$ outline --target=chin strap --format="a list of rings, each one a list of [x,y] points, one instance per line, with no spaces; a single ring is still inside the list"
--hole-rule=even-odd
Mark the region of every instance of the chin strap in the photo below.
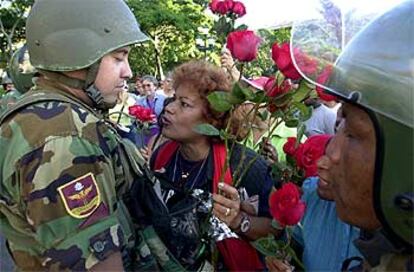
[[[84,90],[84,91],[93,103],[93,107],[97,109],[105,111],[113,107],[115,105],[111,105],[105,102],[100,90],[96,87],[94,83],[99,70],[100,64],[100,60],[88,67],[86,78],[85,80],[77,79],[69,77],[64,74],[60,72],[53,72],[44,70],[40,70],[41,73],[45,75],[49,78],[61,83],[72,88]]]

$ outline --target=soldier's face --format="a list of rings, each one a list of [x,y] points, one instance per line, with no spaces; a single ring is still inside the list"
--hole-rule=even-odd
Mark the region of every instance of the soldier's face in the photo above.
[[[376,139],[374,126],[368,114],[358,107],[345,103],[342,110],[342,119],[336,134],[329,143],[326,149],[326,155],[329,160],[329,166],[326,170],[332,186],[333,195],[339,217],[346,222],[360,227],[366,229],[375,229],[381,226],[375,214],[373,202],[373,188],[376,150]]]
[[[126,80],[132,77],[132,73],[129,64],[128,60],[128,56],[130,49],[129,47],[123,47],[112,52],[106,55],[102,58],[97,76],[95,82],[96,87],[99,89],[106,103],[111,105],[115,105],[120,94],[123,90],[124,84]]]

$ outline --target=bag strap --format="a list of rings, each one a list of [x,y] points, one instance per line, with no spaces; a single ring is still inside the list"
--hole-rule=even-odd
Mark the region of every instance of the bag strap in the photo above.
[[[177,150],[179,146],[178,142],[174,141],[169,141],[160,147],[155,159],[153,169],[154,171],[158,171],[160,170],[168,164],[172,158],[172,157]]]
[[[225,168],[227,156],[227,152],[226,147],[224,143],[214,143],[213,146],[214,165],[213,184],[213,193],[217,193],[218,191],[218,185],[220,181],[222,181],[227,184],[232,185],[233,181],[230,166],[228,166],[226,170]]]
[[[80,107],[86,110],[94,115],[99,118],[99,116],[92,108],[85,104],[79,101],[77,101],[65,95],[60,93],[34,91],[36,92],[29,92],[20,99],[11,107],[6,110],[0,117],[0,125],[9,117],[13,114],[30,105],[36,104],[41,102],[45,102],[56,101],[69,103]]]

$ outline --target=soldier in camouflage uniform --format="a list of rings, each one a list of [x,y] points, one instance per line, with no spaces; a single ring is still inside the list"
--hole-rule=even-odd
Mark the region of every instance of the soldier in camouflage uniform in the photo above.
[[[27,41],[31,62],[39,74],[34,87],[16,104],[3,115],[0,121],[0,229],[9,242],[9,248],[16,265],[20,270],[108,270],[157,269],[149,247],[159,255],[159,263],[168,265],[169,259],[151,228],[134,230],[122,197],[132,183],[143,177],[142,158],[131,143],[120,138],[114,127],[102,117],[114,105],[125,81],[132,76],[128,61],[129,45],[148,39],[141,31],[133,14],[122,0],[36,0],[28,18],[26,27]],[[142,194],[151,195],[149,188]]]
[[[19,98],[22,94],[17,90],[15,88],[12,80],[6,73],[2,80],[3,90],[4,88],[5,93],[0,99],[0,115],[9,107],[15,103]]]

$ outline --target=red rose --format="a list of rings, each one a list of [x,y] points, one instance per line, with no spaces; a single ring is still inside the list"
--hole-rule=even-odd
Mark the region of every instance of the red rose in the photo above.
[[[290,156],[294,156],[296,152],[296,147],[295,147],[297,139],[295,138],[297,137],[288,137],[287,141],[283,146],[283,150],[285,153],[286,154]]]
[[[232,11],[232,10],[234,6],[234,1],[232,0],[224,0],[225,5],[226,5],[229,12]]]
[[[305,177],[316,176],[317,174],[317,162],[321,156],[325,154],[325,148],[328,142],[332,135],[314,135],[309,138],[302,144],[300,146],[296,151],[295,156],[297,166],[305,171]]]
[[[327,66],[322,70],[321,74],[317,77],[316,82],[322,85],[324,85],[327,81],[331,75],[333,67],[331,66]],[[326,93],[322,87],[318,86],[316,86],[316,90],[319,97],[321,99],[325,101],[335,101],[336,99],[336,97],[332,95]]]
[[[302,51],[299,49],[294,49],[294,54],[297,66],[301,68],[300,69],[304,74],[309,75],[314,74],[317,70],[318,63],[317,60],[312,58],[307,55]]]
[[[257,56],[258,48],[261,40],[253,31],[245,30],[241,30],[239,31],[235,31],[230,33],[227,38],[227,47],[230,51],[233,57],[242,62],[248,62],[254,60]]]
[[[213,13],[217,13],[218,11],[218,6],[219,0],[213,0],[209,3],[209,7],[212,12]]]
[[[233,1],[229,1],[228,0],[224,1],[219,1],[217,4],[216,9],[217,13],[222,14],[220,15],[225,15],[232,10],[233,5]]]
[[[142,122],[153,122],[156,117],[154,113],[153,113],[151,109],[138,105],[133,105],[128,108],[129,112],[129,114],[133,116],[138,120]]]
[[[293,182],[289,182],[283,185],[280,189],[276,191],[271,194],[269,200],[270,212],[273,217],[277,220],[280,225],[285,226],[292,226],[297,224],[301,219],[304,214],[306,206],[304,202],[300,200],[300,193],[298,188]]]
[[[275,79],[272,77],[268,79],[264,87],[265,92],[268,97],[276,97],[277,95],[285,93],[292,89],[292,85],[289,79],[284,80],[279,87],[278,84],[277,86]]]
[[[246,13],[246,9],[243,3],[242,3],[238,1],[234,1],[234,4],[232,10],[234,14],[238,15],[238,17],[241,17],[245,15]]]
[[[290,53],[290,48],[289,43],[284,43],[280,46],[276,43],[274,43],[272,47],[272,58],[280,71],[288,78],[295,80],[301,78],[301,76],[296,69],[293,64]]]

